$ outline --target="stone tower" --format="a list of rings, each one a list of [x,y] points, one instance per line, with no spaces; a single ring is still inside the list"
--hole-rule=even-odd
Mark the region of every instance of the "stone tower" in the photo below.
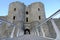
[[[17,2],[12,2],[14,3],[10,3],[9,8],[9,10],[7,20],[12,23],[16,25],[15,31],[14,35],[15,33],[15,36],[19,36],[16,34],[22,35],[23,31],[22,27],[23,29],[23,27],[25,16],[25,5],[23,3]],[[19,34],[18,32],[19,29]]]
[[[42,31],[40,27],[38,30],[36,26],[40,24],[46,19],[45,15],[45,11],[43,3],[39,2],[34,2],[36,3],[33,3],[27,7],[26,8],[25,12],[26,10],[25,15],[25,29],[29,29],[31,34],[36,35],[37,35],[37,34],[42,36]],[[43,27],[43,31],[44,29],[46,34],[44,34],[48,36],[49,32],[48,34],[48,28],[47,24],[43,24],[42,29]]]
[[[40,28],[35,27],[40,24],[46,19],[45,14],[44,6],[43,3],[39,2],[32,3],[32,4],[28,6],[28,7],[23,4],[23,3],[18,2],[14,2],[9,5],[9,10],[7,20],[12,23],[16,25],[15,32],[14,31],[14,36],[22,35],[26,34],[35,35],[40,35],[38,36],[42,35],[41,36],[43,35],[42,32],[41,28],[39,27]],[[44,29],[46,34],[45,35],[48,35],[48,29],[47,24],[45,24],[41,27]],[[8,27],[9,27],[8,23],[7,26]]]

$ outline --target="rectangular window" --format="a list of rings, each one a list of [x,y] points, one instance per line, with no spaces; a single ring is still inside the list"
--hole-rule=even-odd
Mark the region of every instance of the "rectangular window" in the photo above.
[[[15,16],[13,16],[13,20],[15,20]]]
[[[14,11],[16,11],[16,8],[14,8]]]
[[[39,21],[41,19],[40,15],[39,17]]]
[[[28,22],[28,17],[26,17],[26,22]]]
[[[40,11],[40,8],[38,8],[38,11]]]

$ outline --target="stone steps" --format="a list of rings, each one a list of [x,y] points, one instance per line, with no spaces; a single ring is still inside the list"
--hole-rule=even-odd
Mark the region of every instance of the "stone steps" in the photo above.
[[[23,35],[23,36],[12,38],[4,38],[0,40],[55,40],[51,38],[48,38],[44,37],[46,38],[34,35]]]

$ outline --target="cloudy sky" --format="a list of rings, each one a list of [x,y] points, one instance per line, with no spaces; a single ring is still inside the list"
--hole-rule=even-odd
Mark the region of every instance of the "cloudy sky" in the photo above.
[[[46,17],[48,17],[58,10],[59,8],[60,10],[60,0],[0,0],[0,16],[4,16],[8,15],[8,11],[9,3],[16,1],[19,1],[25,4],[26,5],[28,5],[34,2],[42,2],[44,4],[45,8]]]

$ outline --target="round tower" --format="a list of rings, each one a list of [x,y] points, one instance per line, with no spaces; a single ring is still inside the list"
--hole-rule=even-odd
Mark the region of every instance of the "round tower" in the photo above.
[[[45,11],[43,3],[39,2],[34,2],[36,3],[32,3],[30,6],[30,18],[31,22],[36,21],[42,22],[42,21],[46,19],[45,15]]]
[[[23,29],[22,28],[23,28],[24,18],[25,17],[25,14],[24,13],[25,13],[25,5],[24,4],[17,1],[15,2],[10,3],[10,5],[9,5],[9,12],[8,12],[8,16],[7,19],[10,22],[14,24],[16,24],[16,30],[15,30],[15,33],[18,36],[19,33],[21,36],[23,31],[22,31]],[[21,33],[17,32],[18,30],[19,29],[20,32]],[[8,25],[8,26],[10,26]],[[17,31],[16,30],[17,30]]]
[[[11,23],[13,23],[13,21],[24,21],[24,17],[25,13],[24,15],[25,11],[25,5],[22,3],[16,1],[16,2],[11,3],[9,6],[8,19]],[[11,20],[9,20],[9,19],[10,19]]]
[[[30,24],[29,28],[33,28],[31,29],[33,30],[29,29],[31,30],[31,33],[35,34],[35,33],[39,35],[42,35],[42,31],[41,28],[38,28],[36,27],[46,19],[45,14],[44,4],[40,2],[37,2],[33,3],[27,7],[30,9],[28,11],[28,15],[26,15],[26,19],[29,19],[25,21],[29,21],[26,23],[30,23]],[[41,27],[45,30],[45,33],[49,33],[48,32],[47,27],[48,28],[46,24],[45,24]],[[46,32],[46,31],[47,31],[47,32]]]

